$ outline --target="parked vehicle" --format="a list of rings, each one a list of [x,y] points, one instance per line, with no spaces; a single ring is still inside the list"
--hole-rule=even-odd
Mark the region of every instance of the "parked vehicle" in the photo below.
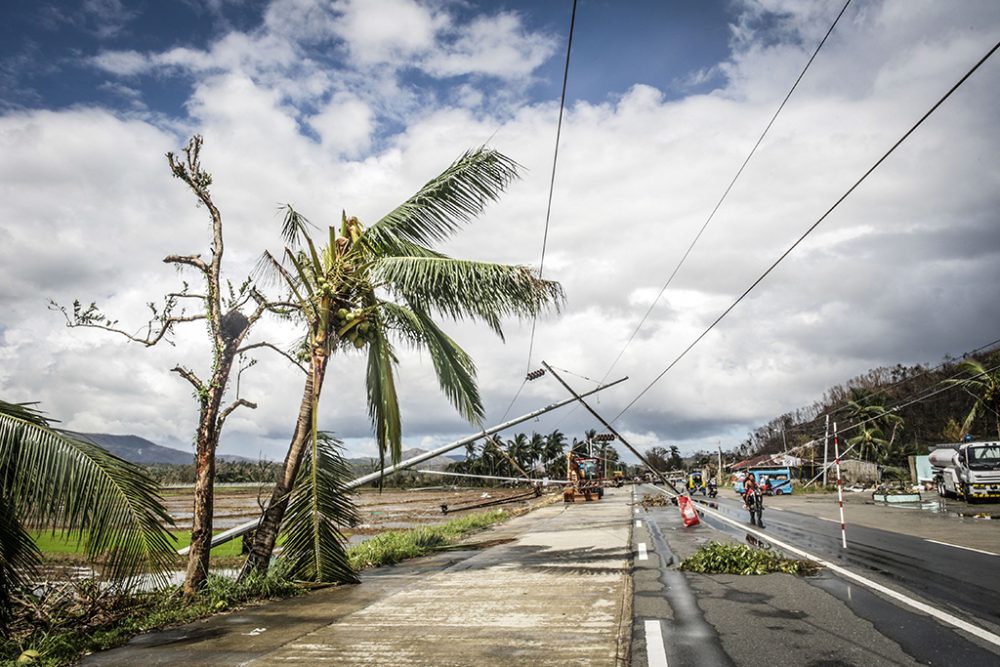
[[[701,471],[694,471],[687,474],[686,488],[687,488],[689,495],[693,496],[696,492],[700,491],[703,496],[706,492],[705,482]]]
[[[934,478],[938,493],[941,497],[957,497],[970,502],[980,500],[1000,500],[1000,442],[968,442],[942,445],[930,452],[929,459],[934,472]]]

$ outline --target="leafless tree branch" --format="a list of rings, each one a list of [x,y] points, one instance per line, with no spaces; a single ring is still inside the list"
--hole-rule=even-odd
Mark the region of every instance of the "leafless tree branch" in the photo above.
[[[280,354],[306,374],[308,373],[307,369],[297,360],[287,352],[268,342],[260,342],[245,346],[236,351],[239,353],[244,353],[250,350],[260,348],[268,348]]]
[[[201,259],[200,255],[169,255],[163,259],[163,263],[170,263],[188,265],[194,267],[203,272],[209,272],[209,266]]]
[[[179,365],[171,369],[171,371],[176,372],[191,383],[198,392],[202,392],[205,388],[203,383],[194,372]]]
[[[251,409],[256,409],[258,404],[244,399],[238,399],[223,410],[218,419],[217,431],[221,432],[224,423],[228,416],[236,409],[241,406],[247,407]]]

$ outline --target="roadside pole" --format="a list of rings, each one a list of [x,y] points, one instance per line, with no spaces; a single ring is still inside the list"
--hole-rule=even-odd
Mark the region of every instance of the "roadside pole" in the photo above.
[[[723,479],[722,463],[722,459],[721,442],[718,445],[718,460],[717,477],[716,481],[717,487],[721,487]]]
[[[823,485],[825,489],[827,485],[827,471],[829,466],[828,461],[829,437],[830,426],[829,417],[827,413],[825,423],[824,450],[823,475]]]
[[[842,548],[847,549],[845,520],[844,516],[843,497],[842,483],[840,463],[839,444],[839,439],[836,422],[834,422],[833,431],[835,432],[833,437],[834,441],[838,497],[840,518],[840,523],[842,535]]]

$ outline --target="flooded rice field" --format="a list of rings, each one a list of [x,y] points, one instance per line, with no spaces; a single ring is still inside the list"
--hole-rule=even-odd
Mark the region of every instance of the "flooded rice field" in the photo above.
[[[496,507],[511,509],[527,506],[536,499],[526,488],[486,488],[435,487],[416,489],[358,489],[353,495],[360,521],[358,525],[347,531],[354,541],[388,530],[405,529],[442,522],[468,511],[483,511]],[[217,487],[214,512],[214,530],[219,531],[234,527],[260,517],[261,503],[269,499],[270,489],[259,490],[253,487]],[[193,491],[189,488],[167,489],[164,494],[165,505],[176,523],[176,530],[190,530],[192,521]],[[447,506],[447,514],[442,510],[442,506]]]
[[[510,511],[522,510],[547,498],[544,494],[540,499],[527,488],[483,488],[435,487],[416,489],[360,489],[352,492],[358,512],[359,524],[342,530],[350,543],[357,543],[383,532],[417,527],[440,523],[475,512],[498,508]],[[259,518],[261,503],[270,497],[270,488],[244,486],[216,486],[214,521],[215,533]],[[78,555],[47,554],[40,575],[40,581],[58,581],[77,580],[99,576],[99,572],[94,569]],[[164,488],[163,495],[164,504],[176,522],[174,531],[190,531],[192,522],[193,492],[192,487]],[[235,566],[242,557],[212,557],[220,565],[215,574],[236,574]],[[168,572],[170,583],[180,583],[184,577],[184,571]],[[184,560],[178,556],[178,567]]]

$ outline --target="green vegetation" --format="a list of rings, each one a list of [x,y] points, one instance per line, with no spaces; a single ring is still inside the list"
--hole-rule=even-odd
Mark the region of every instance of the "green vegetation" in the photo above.
[[[292,596],[305,591],[302,586],[289,580],[285,567],[275,566],[265,575],[253,575],[238,583],[228,578],[212,575],[190,604],[184,604],[179,587],[170,587],[147,593],[125,593],[100,586],[92,579],[47,586],[40,594],[22,592],[13,598],[9,636],[0,641],[0,664],[29,664],[49,667],[70,664],[86,653],[109,649],[123,644],[136,634],[189,622],[254,601]]]
[[[28,531],[39,550],[44,557],[64,555],[85,555],[85,546],[89,537],[89,531],[75,531],[63,533],[48,531]],[[212,549],[212,555],[218,557],[239,556],[241,552],[241,544],[239,540],[233,540]],[[189,545],[191,538],[191,531],[170,531],[175,541],[171,542],[173,549],[180,549]]]
[[[172,525],[172,520],[162,505],[156,485],[135,466],[90,443],[77,440],[53,429],[48,419],[30,404],[12,404],[0,400],[0,635],[5,635],[13,596],[35,578],[42,556],[29,531],[29,527],[59,531],[83,531],[80,547],[89,560],[102,559],[106,576],[112,581],[124,585],[135,582],[137,575],[145,573],[162,573],[173,557],[173,549],[165,525]]]
[[[771,550],[764,548],[755,548],[745,545],[730,543],[709,542],[690,557],[683,560],[679,566],[680,570],[709,574],[759,575],[778,572],[801,575],[810,575],[819,572],[819,565],[811,561],[786,558]]]
[[[493,510],[452,520],[443,524],[416,529],[383,533],[352,547],[348,551],[352,566],[358,569],[388,565],[423,555],[454,542],[468,534],[491,526],[509,519],[511,514],[503,510]]]
[[[908,470],[907,456],[927,453],[936,444],[959,441],[967,435],[978,441],[1000,436],[1000,350],[995,348],[971,353],[959,361],[948,357],[933,368],[924,365],[880,367],[828,389],[820,400],[777,417],[752,431],[747,439],[728,453],[727,458],[737,460],[787,451],[804,460],[804,477],[809,478],[818,472],[823,459],[823,439],[826,415],[837,422],[841,436],[841,452],[846,442],[855,446],[849,456],[869,459],[884,466],[895,466]],[[702,451],[693,456],[698,466],[715,461],[716,451]]]

